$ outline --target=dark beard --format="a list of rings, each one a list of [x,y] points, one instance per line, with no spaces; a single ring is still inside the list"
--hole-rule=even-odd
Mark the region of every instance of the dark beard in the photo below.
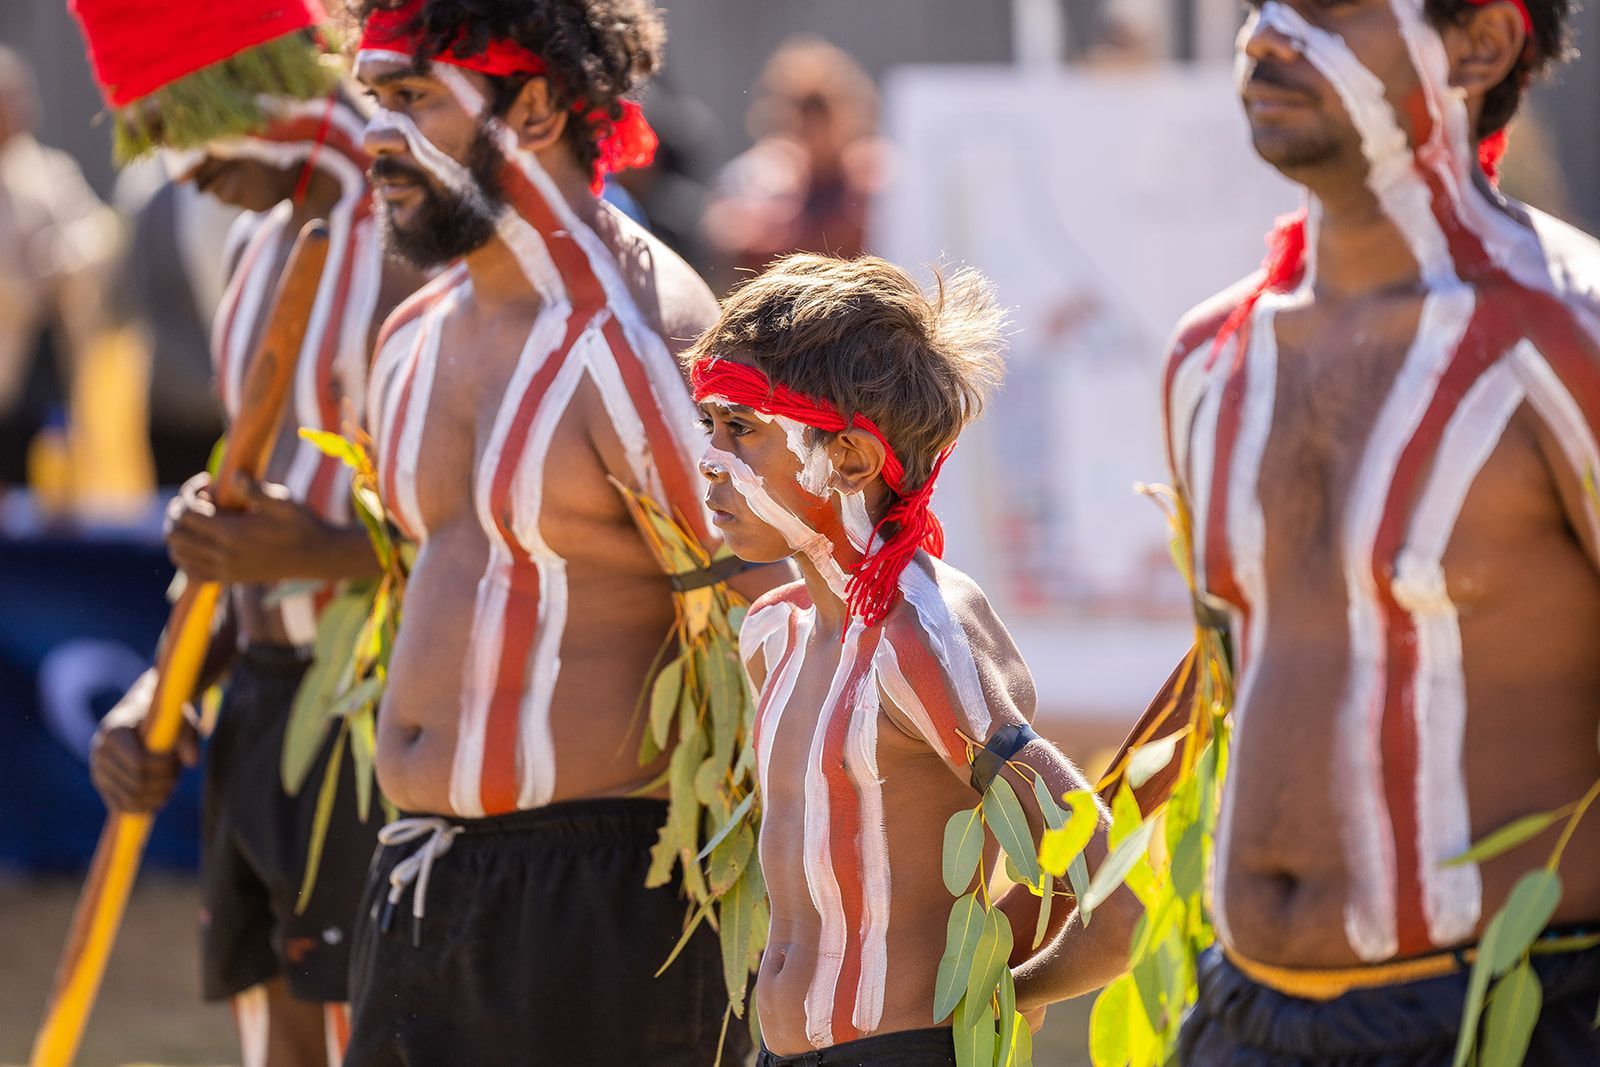
[[[370,168],[373,177],[394,176],[415,179],[422,198],[405,227],[396,223],[391,210],[379,205],[384,248],[387,253],[418,270],[428,270],[443,266],[483,246],[493,237],[504,200],[498,174],[502,159],[487,130],[480,127],[468,154],[467,166],[476,187],[475,192],[459,193],[441,187],[411,167],[388,157],[379,157]]]

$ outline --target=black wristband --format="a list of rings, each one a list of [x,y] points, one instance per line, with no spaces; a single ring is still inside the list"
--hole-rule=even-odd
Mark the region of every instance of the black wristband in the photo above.
[[[972,760],[971,784],[981,797],[1009,759],[1039,736],[1028,724],[1006,724],[996,731]]]

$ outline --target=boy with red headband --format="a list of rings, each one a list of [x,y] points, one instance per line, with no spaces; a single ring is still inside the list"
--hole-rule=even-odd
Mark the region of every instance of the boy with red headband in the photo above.
[[[658,980],[686,920],[679,884],[647,887],[651,852],[668,812],[658,780],[667,760],[645,767],[636,759],[647,721],[634,713],[676,616],[669,581],[634,525],[614,482],[653,498],[709,548],[717,544],[696,491],[694,409],[672,354],[715,318],[715,300],[686,263],[595,195],[605,173],[649,159],[653,139],[630,95],[659,65],[664,28],[648,0],[410,0],[364,4],[356,73],[379,107],[365,132],[390,249],[421,266],[448,268],[385,324],[369,399],[381,490],[393,518],[419,545],[378,721],[376,768],[385,792],[406,815],[383,830],[360,916],[353,962],[352,1065],[529,1063],[709,1067],[716,1059],[728,1001],[716,933],[700,928]],[[746,1027],[727,1027],[724,1063],[739,1062],[749,1043]],[[749,596],[782,578],[742,577]]]
[[[718,321],[685,356],[710,441],[699,461],[715,523],[734,552],[750,562],[794,558],[804,578],[755,602],[742,629],[740,646],[759,696],[754,741],[763,809],[760,861],[771,900],[771,930],[756,992],[766,1067],[794,1064],[931,1065],[956,1063],[951,1020],[934,1017],[935,983],[953,899],[941,872],[941,839],[951,816],[974,805],[998,772],[1022,799],[1034,838],[1044,829],[1032,782],[1037,775],[1054,796],[1086,787],[1076,768],[1028,727],[1036,700],[1028,670],[977,585],[939,559],[943,533],[929,506],[937,477],[957,438],[999,379],[1002,315],[986,282],[969,271],[946,278],[931,301],[905,272],[879,259],[840,260],[799,254],[781,260],[729,297]],[[1031,960],[1038,903],[1019,885],[998,903],[1013,928],[1018,998],[1042,982],[1059,997],[1095,989],[1123,967],[1136,904],[1126,892],[1107,902],[1088,927],[1060,907],[1044,950]],[[1089,856],[1104,856],[1099,834]]]
[[[308,219],[326,219],[331,241],[280,440],[263,484],[248,512],[218,513],[206,497],[203,473],[186,486],[169,515],[168,551],[191,580],[221,581],[232,586],[225,621],[214,641],[207,675],[227,678],[224,701],[207,749],[201,856],[203,994],[232,1001],[246,1065],[337,1063],[342,1056],[351,922],[378,825],[359,820],[349,771],[343,772],[315,887],[302,909],[296,907],[330,735],[304,790],[287,796],[278,768],[289,711],[312,658],[321,612],[339,581],[376,575],[377,564],[365,533],[351,512],[348,472],[297,435],[299,425],[337,432],[362,410],[372,338],[383,317],[420,282],[411,271],[383,263],[360,137],[365,120],[313,33],[325,17],[315,0],[249,0],[175,5],[163,0],[74,0],[96,75],[113,110],[118,161],[159,149],[176,177],[246,212],[231,237],[231,276],[214,322],[212,352],[220,401],[231,419],[252,399],[241,394],[246,368],[294,237]],[[178,759],[146,752],[137,729],[147,710],[153,678],[145,676],[104,722],[91,752],[91,774],[108,807],[125,811],[150,811],[164,802],[178,774]]]

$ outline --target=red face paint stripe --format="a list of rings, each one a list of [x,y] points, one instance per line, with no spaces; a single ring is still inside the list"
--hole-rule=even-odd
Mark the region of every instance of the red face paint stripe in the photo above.
[[[704,521],[700,495],[691,462],[679,446],[657,400],[642,360],[629,342],[619,321],[613,315],[603,328],[603,334],[613,354],[628,394],[644,428],[656,468],[667,497],[666,504],[675,511],[703,544],[711,538]]]
[[[821,760],[829,798],[829,842],[831,861],[839,886],[847,933],[843,960],[835,988],[832,1010],[832,1034],[835,1042],[851,1041],[861,1036],[852,1020],[859,987],[862,961],[861,930],[865,912],[864,901],[863,862],[859,851],[862,825],[860,798],[845,768],[845,751],[850,725],[862,685],[869,678],[872,659],[882,635],[881,626],[862,631],[859,647],[835,706],[822,709],[828,723]]]

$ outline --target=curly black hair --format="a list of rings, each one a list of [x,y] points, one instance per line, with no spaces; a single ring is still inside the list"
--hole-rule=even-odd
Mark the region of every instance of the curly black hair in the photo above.
[[[626,95],[640,88],[660,69],[666,33],[654,0],[425,0],[408,30],[421,36],[416,60],[420,68],[445,51],[464,57],[483,51],[491,39],[509,39],[542,57],[557,107],[582,109],[568,121],[566,139],[579,164],[587,170],[598,156],[598,145],[622,113],[621,102]],[[495,115],[503,114],[529,79],[525,75],[491,79],[490,108]],[[354,17],[364,22],[374,11],[399,7],[397,0],[360,0],[352,5]]]
[[[1532,33],[1528,46],[1505,79],[1485,95],[1476,131],[1480,139],[1505,128],[1519,108],[1524,91],[1532,81],[1572,56],[1570,21],[1578,6],[1575,0],[1524,0],[1532,23]],[[1437,26],[1462,22],[1478,7],[1472,0],[1426,0],[1425,9],[1428,18]]]

